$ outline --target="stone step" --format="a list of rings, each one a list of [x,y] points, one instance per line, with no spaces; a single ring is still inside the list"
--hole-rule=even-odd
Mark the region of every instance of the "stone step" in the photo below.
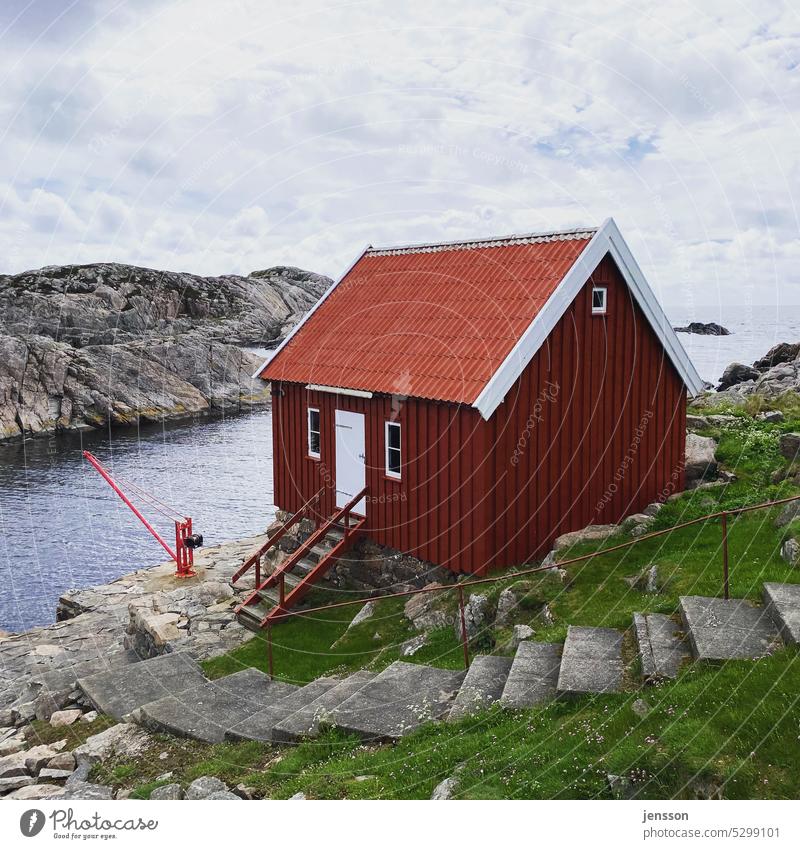
[[[226,738],[230,740],[257,740],[263,742],[273,742],[273,729],[278,724],[317,699],[333,687],[343,682],[341,678],[321,677],[296,690],[273,704],[258,711],[226,731]]]
[[[443,718],[450,709],[451,704],[465,677],[465,672],[395,661],[332,712],[329,718],[330,723],[345,731],[374,742],[390,742],[400,738],[424,723]]]
[[[228,731],[256,713],[292,694],[299,688],[290,684],[274,680],[253,667],[241,671],[144,705],[133,712],[132,717],[140,724],[150,729],[210,743],[224,742]]]
[[[590,693],[603,693],[620,691],[622,685],[624,666],[622,655],[623,633],[615,629],[597,627],[569,626],[563,650],[557,685],[559,695],[574,696]]]
[[[197,663],[185,651],[161,656],[79,678],[77,683],[98,711],[112,716],[120,720],[136,709],[165,696],[177,694],[205,683],[206,679]]]
[[[688,634],[694,656],[700,660],[754,659],[765,656],[781,646],[779,633],[768,611],[744,599],[727,600],[707,597],[688,596],[680,598],[680,613]]]
[[[492,656],[478,656],[473,659],[447,717],[449,721],[478,713],[500,699],[512,665],[512,658]]]
[[[638,647],[641,666],[641,675],[646,682],[656,682],[660,680],[676,678],[683,663],[691,657],[691,652],[687,641],[678,624],[670,617],[664,614],[652,613],[634,613],[634,631]]]
[[[764,606],[785,643],[792,645],[800,645],[800,584],[772,583],[765,583],[763,587]]]
[[[515,709],[530,707],[553,699],[556,694],[556,688],[561,660],[562,646],[558,643],[544,643],[525,641],[519,645],[511,666],[500,701],[504,707]]]
[[[357,693],[375,677],[377,673],[361,670],[351,675],[326,691],[273,726],[271,736],[272,741],[276,743],[296,743],[305,738],[317,736],[321,721],[326,720],[334,710]]]

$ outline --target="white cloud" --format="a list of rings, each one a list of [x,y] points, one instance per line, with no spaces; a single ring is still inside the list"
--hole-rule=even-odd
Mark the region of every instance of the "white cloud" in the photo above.
[[[573,3],[561,10],[516,2],[407,3],[371,2],[341,6],[193,0],[133,5],[100,0],[56,26],[56,3],[5,32],[0,59],[5,186],[0,191],[0,245],[8,271],[55,262],[113,259],[206,273],[244,272],[276,263],[293,263],[335,275],[363,244],[452,238],[591,223],[614,214],[667,305],[715,298],[719,286],[733,287],[744,297],[800,302],[797,211],[793,194],[800,172],[797,14],[783,3],[759,3],[758,10],[723,2]]]

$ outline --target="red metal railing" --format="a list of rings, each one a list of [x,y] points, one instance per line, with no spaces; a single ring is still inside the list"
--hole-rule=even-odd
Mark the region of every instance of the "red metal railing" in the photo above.
[[[324,486],[313,496],[280,527],[257,551],[253,553],[233,575],[230,580],[233,584],[255,565],[255,585],[258,586],[261,582],[261,558],[271,548],[302,518],[307,518],[307,514],[313,504],[318,505],[324,490]],[[319,513],[317,509],[314,514],[315,523],[319,526]]]
[[[257,600],[260,592],[277,584],[279,588],[279,601],[277,607],[282,615],[287,612],[286,608],[300,599],[325,568],[333,552],[323,557],[320,561],[286,597],[285,590],[285,577],[310,550],[327,535],[331,528],[339,524],[344,524],[343,540],[333,549],[338,552],[349,543],[351,535],[362,528],[365,520],[361,518],[354,527],[350,525],[351,514],[356,505],[366,496],[367,486],[323,523],[318,523],[317,529],[281,564],[263,581],[256,584],[255,588],[235,609],[235,613]],[[274,610],[260,622],[262,626],[269,624],[274,617]],[[285,525],[280,532],[286,530]]]
[[[469,668],[469,650],[464,608],[464,588],[513,579],[585,561],[633,546],[646,540],[657,538],[678,530],[719,518],[721,522],[723,567],[722,581],[723,597],[729,600],[730,594],[727,517],[786,504],[800,500],[800,494],[782,499],[738,508],[723,510],[690,520],[602,549],[545,566],[532,567],[492,577],[487,577],[464,581],[451,585],[434,586],[377,596],[377,600],[384,600],[407,597],[428,593],[456,591],[458,595],[459,611],[465,668]],[[320,606],[285,612],[281,618],[287,618],[301,615],[305,616],[354,605],[362,605],[369,599],[359,598]],[[273,676],[273,654],[271,628],[267,630],[269,675]]]

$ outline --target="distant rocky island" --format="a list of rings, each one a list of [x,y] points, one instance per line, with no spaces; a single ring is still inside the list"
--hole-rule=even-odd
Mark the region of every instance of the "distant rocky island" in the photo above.
[[[47,267],[14,275],[0,275],[0,440],[49,432],[185,417],[218,409],[236,409],[266,403],[268,390],[251,376],[262,358],[244,348],[275,346],[332,283],[326,276],[283,265],[241,276],[206,277],[113,263]]]
[[[731,335],[730,331],[724,327],[714,322],[705,323],[699,322],[691,322],[687,325],[682,327],[673,327],[675,332],[703,335],[724,336]]]

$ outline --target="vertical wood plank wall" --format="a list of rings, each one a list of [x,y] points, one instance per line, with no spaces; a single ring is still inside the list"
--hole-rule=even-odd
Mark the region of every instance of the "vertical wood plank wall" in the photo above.
[[[686,389],[609,257],[604,259],[488,423],[472,407],[379,395],[366,399],[308,391],[302,384],[286,383],[273,386],[273,450],[276,505],[293,512],[324,486],[322,513],[327,516],[335,511],[335,409],[365,413],[368,535],[377,542],[460,572],[481,573],[490,568],[522,563],[546,552],[557,535],[593,523],[615,522],[657,498],[683,489]],[[401,424],[403,465],[401,481],[386,477],[384,470],[384,425],[393,415]],[[320,409],[321,447],[319,461],[307,457],[307,407]],[[609,308],[603,318],[591,315],[591,286],[607,286]]]
[[[610,257],[605,257],[489,422],[493,458],[489,568],[526,562],[549,551],[556,535],[591,524],[613,523],[684,487],[683,460],[685,441],[686,390],[682,382]],[[603,316],[591,315],[591,289],[596,285],[607,287],[607,313]]]

